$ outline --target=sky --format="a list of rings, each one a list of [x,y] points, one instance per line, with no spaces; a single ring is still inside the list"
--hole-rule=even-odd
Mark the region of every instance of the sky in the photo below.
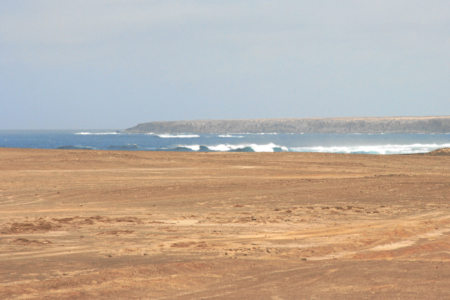
[[[111,0],[1,0],[0,5],[0,129],[125,129],[144,122],[201,119],[412,116],[450,115],[450,0],[382,0],[372,1],[350,0],[226,0],[193,1]]]

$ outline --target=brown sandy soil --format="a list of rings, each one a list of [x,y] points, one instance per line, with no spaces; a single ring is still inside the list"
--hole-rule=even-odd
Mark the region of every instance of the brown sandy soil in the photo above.
[[[0,299],[344,299],[450,299],[450,157],[446,151],[433,155],[409,155],[387,156],[292,153],[183,153],[0,149]]]

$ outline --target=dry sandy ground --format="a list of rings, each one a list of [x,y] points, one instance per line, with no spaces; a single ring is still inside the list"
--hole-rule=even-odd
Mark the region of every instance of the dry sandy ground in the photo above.
[[[450,156],[416,155],[381,156],[296,153],[181,153],[0,149],[0,299],[344,299],[450,299]]]

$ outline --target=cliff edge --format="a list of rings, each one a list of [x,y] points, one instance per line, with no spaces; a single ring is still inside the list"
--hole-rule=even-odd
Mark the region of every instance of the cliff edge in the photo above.
[[[358,118],[313,118],[291,119],[259,119],[237,120],[201,120],[152,122],[139,124],[124,131],[126,133],[169,133],[173,134],[188,133],[212,133],[216,134],[231,133],[334,133],[338,134],[361,133],[450,133],[450,116],[440,116],[438,117],[400,117]]]

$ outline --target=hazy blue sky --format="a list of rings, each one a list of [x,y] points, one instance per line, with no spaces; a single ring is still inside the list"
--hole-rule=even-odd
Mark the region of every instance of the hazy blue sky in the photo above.
[[[61,129],[106,128],[123,129],[143,122],[167,120],[308,117],[450,115],[450,0],[379,0],[375,1],[347,0],[257,0],[164,1],[138,0],[67,0],[41,1],[1,0],[0,5],[0,129]]]

